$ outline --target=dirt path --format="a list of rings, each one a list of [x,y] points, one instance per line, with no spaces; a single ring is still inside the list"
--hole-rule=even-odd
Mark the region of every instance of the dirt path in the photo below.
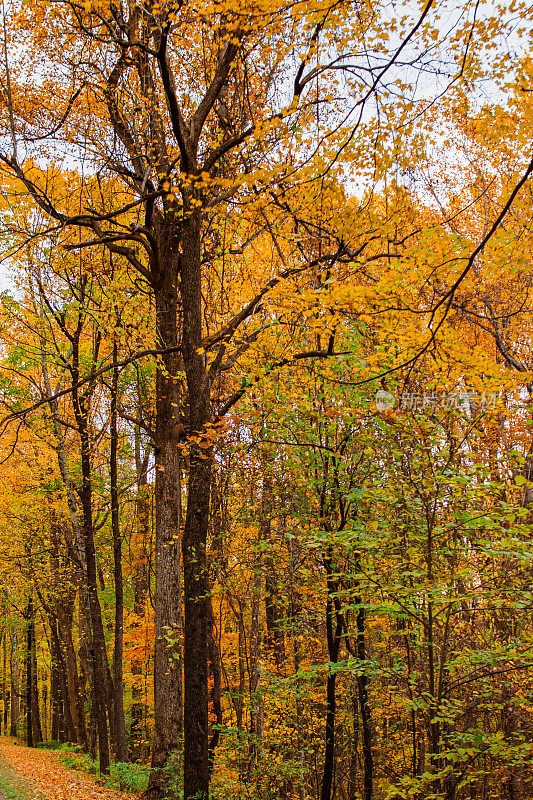
[[[0,742],[0,757],[7,765],[12,774],[31,790],[34,795],[29,800],[75,800],[134,800],[134,795],[126,794],[107,789],[97,785],[89,777],[65,768],[61,763],[57,754],[52,751],[28,748],[1,737]],[[0,800],[5,799],[0,789]]]

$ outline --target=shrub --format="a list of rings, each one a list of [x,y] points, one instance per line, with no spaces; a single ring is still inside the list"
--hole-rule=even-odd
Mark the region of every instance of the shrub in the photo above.
[[[97,761],[93,761],[88,754],[78,752],[74,750],[64,751],[61,747],[60,758],[64,766],[70,769],[82,771],[91,775],[98,775],[99,771],[99,766]]]
[[[37,744],[36,747],[39,749],[55,750],[59,749],[63,746],[59,741],[55,740],[48,741],[44,741]]]
[[[110,766],[110,776],[105,783],[111,788],[117,788],[122,791],[128,791],[134,793],[144,792],[148,788],[149,770],[149,766],[123,762],[118,762]]]

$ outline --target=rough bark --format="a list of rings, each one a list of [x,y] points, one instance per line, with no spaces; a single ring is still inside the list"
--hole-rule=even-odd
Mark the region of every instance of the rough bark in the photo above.
[[[336,696],[336,673],[330,669],[328,671],[326,691],[326,715],[324,764],[321,791],[321,800],[331,800],[334,780]],[[342,629],[336,612],[335,595],[337,588],[333,573],[332,556],[331,547],[329,547],[324,557],[324,565],[326,570],[327,580],[326,625],[328,653],[330,664],[337,664],[340,649]]]
[[[136,555],[133,576],[134,604],[133,609],[135,621],[133,625],[138,628],[145,616],[148,587],[148,550],[150,534],[149,491],[147,476],[148,464],[148,451],[141,458],[140,428],[136,425],[135,438],[135,455],[137,479],[136,510],[136,530],[134,538],[134,551]],[[143,736],[143,727],[145,716],[145,706],[143,702],[142,681],[144,660],[139,647],[131,657],[132,691],[130,740],[129,745],[131,758],[142,759],[144,755],[141,743]]]
[[[26,634],[26,651],[25,655],[26,687],[25,691],[26,701],[26,743],[28,747],[33,747],[34,743],[33,738],[33,708],[32,697],[33,675],[33,651],[34,631],[33,608],[33,601],[30,594],[25,612],[25,617],[27,621]]]
[[[32,652],[31,656],[32,660],[32,673],[31,696],[32,714],[33,736],[33,744],[36,746],[43,741],[43,737],[41,721],[40,706],[39,690],[37,662],[35,623],[33,620],[33,631]]]
[[[49,619],[52,665],[55,683],[53,690],[53,694],[55,691],[55,703],[57,711],[65,737],[69,742],[77,742],[77,735],[72,716],[72,705],[69,695],[67,671],[61,645],[61,641],[59,636],[57,619],[53,616],[49,614]]]
[[[368,677],[363,673],[357,677],[358,696],[362,727],[362,745],[364,772],[363,800],[371,800],[373,793],[373,771],[374,773],[372,742],[371,711],[368,693]],[[358,596],[355,601],[359,605],[357,612],[357,627],[356,648],[357,658],[362,661],[366,661],[365,611],[362,605],[362,599]]]
[[[52,741],[60,741],[60,722],[62,710],[61,696],[59,683],[58,668],[57,662],[52,654],[50,677],[50,692],[51,714],[51,737]]]
[[[249,673],[250,709],[250,731],[247,780],[251,783],[256,764],[261,755],[263,740],[263,704],[260,687],[261,677],[260,663],[261,647],[260,607],[261,602],[263,571],[263,560],[261,546],[266,539],[270,528],[271,489],[268,485],[263,487],[262,514],[257,554],[255,560],[252,590],[250,637]]]
[[[110,759],[106,708],[108,701],[108,668],[101,609],[98,595],[97,572],[92,509],[92,476],[90,442],[88,426],[88,408],[86,395],[81,396],[75,387],[72,396],[75,416],[81,443],[81,459],[82,483],[80,497],[83,513],[83,529],[88,601],[92,638],[89,654],[94,676],[93,698],[97,729],[101,773],[105,774],[109,773]],[[76,388],[79,377],[76,370],[73,383]]]
[[[115,619],[113,665],[113,683],[114,691],[113,704],[115,739],[115,760],[123,763],[126,759],[126,736],[124,706],[123,677],[124,602],[122,566],[122,548],[119,517],[118,472],[117,456],[118,446],[118,424],[117,405],[119,372],[117,364],[118,358],[118,348],[115,340],[113,347],[113,368],[111,392],[110,419],[110,474],[111,516],[113,539],[115,606]]]
[[[3,663],[2,680],[2,715],[1,720],[3,725],[0,724],[0,730],[7,734],[7,720],[6,683],[7,657],[7,649],[6,645],[7,641],[7,631],[5,628],[2,634]]]
[[[69,706],[75,733],[75,741],[87,748],[87,734],[83,701],[78,673],[77,662],[72,633],[74,604],[73,599],[68,603],[63,602],[58,605],[57,611],[59,639],[64,659]]]
[[[154,664],[154,707],[155,719],[149,792],[161,797],[167,780],[164,769],[169,757],[181,744],[182,725],[181,588],[179,539],[181,523],[181,470],[179,445],[182,431],[179,414],[181,398],[180,360],[177,352],[167,352],[161,357],[156,376],[155,487],[155,526],[156,530],[155,563],[155,641]],[[178,312],[177,299],[178,261],[175,231],[167,232],[168,240],[161,239],[163,259],[159,273],[154,278],[158,348],[176,348],[178,341]]]
[[[220,739],[220,727],[222,723],[221,678],[220,656],[218,645],[215,638],[215,623],[211,599],[209,596],[209,617],[208,640],[208,654],[209,666],[213,681],[211,693],[211,703],[212,711],[215,717],[215,723],[211,730],[211,735],[209,741],[209,751],[208,749],[210,778],[213,771],[215,756],[215,751]]]
[[[94,691],[94,671],[88,655],[92,648],[92,634],[90,622],[89,605],[86,578],[87,571],[83,527],[83,510],[68,468],[64,436],[60,421],[58,401],[53,395],[49,376],[47,355],[43,345],[41,349],[41,365],[43,380],[48,402],[56,444],[56,449],[59,471],[66,490],[67,500],[75,547],[75,558],[78,568],[79,613],[80,665],[81,670],[79,712],[81,743],[87,743],[91,757],[96,758],[96,729],[95,706],[93,701]],[[87,681],[89,685],[89,724],[87,729],[84,716],[83,695]],[[39,281],[41,300],[39,307],[43,317],[46,302],[39,274]],[[75,364],[73,380],[76,380],[77,364]]]
[[[190,444],[187,510],[182,545],[183,555],[185,620],[184,633],[184,800],[208,800],[209,790],[208,723],[208,680],[207,651],[209,610],[206,547],[208,529],[212,448],[202,435],[211,416],[210,401],[210,380],[206,370],[205,355],[201,352],[202,338],[202,313],[200,219],[197,213],[190,213],[183,224],[181,286],[183,313],[183,353],[189,400],[189,428],[200,440]]]
[[[10,671],[11,678],[10,703],[11,710],[10,719],[10,737],[17,737],[19,724],[20,710],[20,688],[19,665],[18,640],[17,632],[13,630],[11,636]]]
[[[279,599],[279,582],[271,552],[266,551],[264,559],[265,589],[266,646],[273,653],[277,667],[279,668],[285,663],[285,653],[284,636],[282,628],[282,617]],[[266,544],[271,544],[272,536],[272,525],[271,518],[273,510],[272,483],[267,475],[264,479],[262,505],[262,539]]]

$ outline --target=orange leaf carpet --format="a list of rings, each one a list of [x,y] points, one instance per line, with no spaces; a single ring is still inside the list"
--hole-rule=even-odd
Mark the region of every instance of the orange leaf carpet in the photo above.
[[[13,773],[29,786],[34,792],[37,798],[45,800],[133,800],[134,795],[122,793],[104,788],[95,784],[91,778],[81,773],[64,768],[55,752],[39,749],[31,749],[2,738],[0,742],[0,755],[8,764]]]

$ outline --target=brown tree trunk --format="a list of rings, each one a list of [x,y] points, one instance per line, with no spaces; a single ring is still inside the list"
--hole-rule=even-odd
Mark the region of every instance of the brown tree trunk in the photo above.
[[[362,745],[364,772],[364,779],[363,800],[372,800],[373,790],[373,771],[374,773],[372,742],[371,713],[368,692],[368,678],[364,673],[357,676],[358,697],[362,724]],[[356,648],[357,658],[361,661],[366,661],[365,611],[360,597],[356,597],[356,603],[359,607],[357,611],[357,629]]]
[[[297,678],[295,690],[296,692],[296,718],[297,740],[297,756],[300,768],[300,772],[298,786],[298,796],[299,800],[305,800],[306,791],[305,790],[305,759],[304,736],[303,704],[301,694],[301,679]],[[294,640],[294,666],[295,672],[297,675],[301,664],[301,651],[298,631],[295,631]]]
[[[221,678],[220,658],[218,645],[215,639],[215,624],[211,598],[209,595],[209,616],[208,639],[208,654],[209,666],[213,680],[213,684],[211,692],[211,701],[212,711],[215,717],[215,723],[211,731],[211,735],[209,741],[209,762],[210,778],[213,771],[215,756],[215,751],[220,738],[220,727],[222,723]]]
[[[43,741],[42,727],[41,723],[40,704],[38,678],[37,661],[35,623],[33,622],[32,672],[31,698],[32,708],[33,740],[34,747]]]
[[[326,721],[325,744],[324,765],[321,790],[321,800],[331,800],[334,779],[336,696],[336,673],[330,669],[328,671],[326,693]],[[337,589],[336,582],[333,576],[332,554],[330,546],[324,557],[324,562],[327,578],[326,631],[329,660],[330,664],[337,664],[340,649],[342,628],[336,615],[335,596]]]
[[[83,512],[80,506],[80,498],[76,493],[68,468],[65,447],[65,442],[58,411],[58,402],[53,396],[49,376],[46,352],[43,345],[41,352],[41,363],[43,379],[48,401],[56,443],[56,448],[59,471],[66,490],[68,508],[74,537],[75,551],[78,565],[80,665],[79,700],[80,743],[87,744],[91,758],[96,759],[96,727],[95,708],[93,700],[94,692],[94,672],[88,656],[91,649],[92,634],[90,624],[89,605],[86,581],[87,572],[83,526],[80,522]],[[89,720],[88,731],[85,721],[83,698],[87,681],[89,685]],[[41,304],[45,303],[44,291],[40,288]],[[79,378],[76,362],[73,381]]]
[[[263,742],[263,704],[260,687],[261,675],[260,667],[261,643],[260,612],[262,588],[263,568],[262,545],[267,540],[270,531],[271,497],[271,485],[265,480],[263,488],[261,520],[257,553],[253,569],[254,574],[252,590],[249,669],[250,689],[250,733],[247,780],[251,783],[257,760],[260,759]]]
[[[60,687],[59,684],[58,665],[56,660],[52,654],[51,660],[50,683],[51,720],[51,739],[54,741],[60,741],[60,723],[62,708]]]
[[[149,491],[147,476],[148,462],[148,453],[141,458],[140,428],[136,425],[135,438],[135,454],[137,478],[136,515],[136,531],[134,545],[134,551],[136,555],[133,578],[134,602],[133,610],[135,619],[134,626],[138,628],[145,616],[146,604],[148,589],[148,546],[150,534]],[[143,738],[143,727],[145,716],[145,705],[143,701],[142,681],[144,660],[141,653],[134,652],[131,659],[132,691],[130,740],[130,754],[133,759],[143,759],[144,753],[140,743]]]
[[[7,627],[3,632],[2,637],[3,659],[2,682],[2,716],[3,726],[0,724],[0,730],[3,730],[5,736],[7,733],[7,720],[6,683],[7,657],[7,650],[6,646],[7,638]]]
[[[83,701],[78,673],[77,662],[72,633],[74,604],[73,598],[68,603],[64,602],[58,604],[57,611],[59,640],[64,658],[64,663],[70,711],[77,743],[87,748],[87,734]]]
[[[24,615],[27,621],[26,636],[26,651],[25,656],[26,678],[26,742],[28,747],[34,747],[33,734],[33,707],[32,698],[33,676],[33,652],[34,630],[33,607],[33,600],[30,594]]]
[[[177,242],[162,242],[163,260],[160,273],[153,278],[156,304],[156,321],[159,349],[175,348],[174,352],[163,353],[156,377],[155,486],[155,526],[156,530],[155,575],[154,730],[149,793],[161,797],[168,779],[164,771],[169,756],[181,746],[182,726],[181,587],[179,538],[181,523],[181,468],[179,447],[182,429],[179,415],[181,392],[179,373],[181,364],[177,350],[178,330],[177,283],[178,279]],[[173,232],[168,232],[169,239],[176,238]]]
[[[80,633],[79,652],[80,674],[80,690],[82,698],[86,697],[88,704],[87,742],[89,754],[94,761],[97,757],[98,741],[97,726],[94,699],[94,674],[93,661],[90,655],[92,648],[91,644],[92,636],[87,588],[85,579],[86,569],[79,581],[78,627]],[[85,562],[85,554],[83,550],[83,558]]]
[[[72,711],[72,706],[69,696],[67,671],[63,654],[58,628],[57,619],[49,614],[49,622],[51,638],[51,657],[56,683],[56,690],[61,702],[57,704],[60,709],[60,716],[66,739],[70,742],[77,742],[77,737],[76,730],[73,722]]]
[[[89,659],[92,663],[94,677],[93,698],[97,727],[100,762],[100,772],[106,775],[109,771],[110,759],[106,708],[108,701],[108,666],[103,625],[97,585],[97,571],[92,512],[92,478],[90,444],[88,425],[88,411],[86,397],[80,397],[76,387],[73,392],[73,401],[75,416],[81,443],[82,486],[80,496],[83,512],[83,524],[88,600],[92,639],[90,645]],[[75,375],[75,386],[80,378]]]
[[[184,638],[184,800],[207,800],[209,791],[208,722],[208,670],[207,663],[209,610],[206,547],[209,516],[210,483],[213,452],[209,442],[202,438],[211,415],[210,400],[210,378],[206,370],[205,356],[202,351],[202,315],[200,217],[189,208],[189,215],[183,222],[183,248],[181,278],[181,294],[183,309],[183,343],[182,348],[188,389],[190,433],[198,435],[199,441],[192,441],[190,447],[187,509],[182,546],[183,554],[185,619]]]
[[[113,539],[114,570],[115,606],[115,620],[113,666],[113,681],[114,691],[113,704],[115,739],[115,760],[123,763],[126,759],[126,737],[124,707],[123,676],[124,603],[122,565],[122,553],[119,518],[118,475],[117,453],[118,449],[118,428],[117,405],[119,370],[117,365],[118,355],[118,348],[115,340],[113,344],[113,368],[111,392],[110,423],[110,476],[111,516]]]
[[[18,640],[17,633],[14,629],[11,635],[10,671],[11,679],[10,702],[10,737],[17,737],[19,724],[20,712],[20,686]]]
[[[279,582],[271,552],[267,551],[264,558],[265,584],[265,608],[266,630],[266,643],[269,650],[273,651],[276,664],[278,668],[282,666],[285,660],[284,634],[281,626],[282,622],[279,604]],[[262,507],[262,540],[266,543],[271,544],[272,534],[272,525],[271,518],[273,510],[272,483],[268,476],[264,476],[264,481]]]

